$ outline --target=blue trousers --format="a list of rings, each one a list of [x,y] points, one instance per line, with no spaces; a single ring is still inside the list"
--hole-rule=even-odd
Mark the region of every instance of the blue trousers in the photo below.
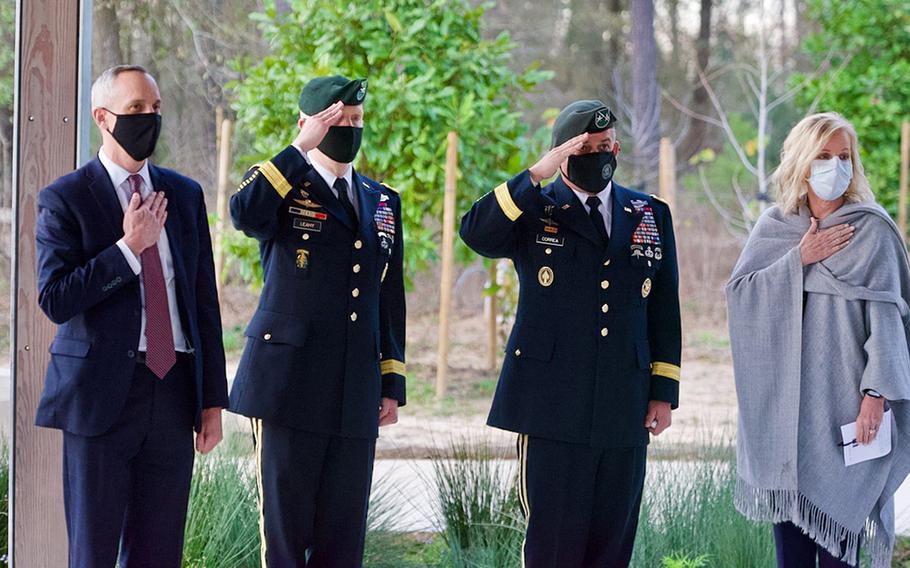
[[[832,555],[825,549],[817,544],[797,526],[789,522],[774,524],[774,530],[778,568],[816,568],[816,559],[818,563],[818,568],[856,568],[855,566],[842,561]]]
[[[193,427],[195,408],[192,356],[180,354],[176,365],[164,379],[158,379],[142,364],[137,364],[128,398],[117,422],[103,435],[89,437],[63,432],[63,486],[69,548],[69,567],[74,568],[113,568],[119,556],[121,568],[177,568],[181,565],[185,521],[194,457]]]
[[[260,512],[261,562],[262,568],[359,568],[363,563],[364,544],[375,447],[375,439],[348,438],[288,428],[257,419],[251,419],[257,453]]]
[[[597,448],[522,435],[518,437],[519,473],[519,495],[527,520],[526,539],[523,548],[523,566],[530,568],[623,568],[628,566],[632,555],[645,476],[646,447],[614,448]]]

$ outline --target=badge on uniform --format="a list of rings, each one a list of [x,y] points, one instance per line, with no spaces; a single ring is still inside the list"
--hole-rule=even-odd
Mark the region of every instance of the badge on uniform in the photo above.
[[[646,278],[642,285],[641,292],[642,298],[647,298],[651,292],[652,286],[652,282],[650,278]]]
[[[321,221],[327,219],[327,214],[291,206],[288,210],[289,213],[306,217],[314,218]]]
[[[536,243],[538,244],[550,246],[563,247],[565,242],[565,237],[559,237],[541,234],[536,234]]]
[[[322,206],[314,201],[306,198],[301,200],[297,199],[293,199],[294,202],[304,207],[315,208],[321,208]]]
[[[539,218],[544,224],[544,228],[543,226],[544,231],[548,233],[557,234],[559,231],[558,223],[551,218],[547,217],[548,218]]]
[[[312,221],[303,219],[295,218],[293,221],[293,227],[300,230],[314,232],[322,232],[322,221]]]
[[[642,216],[640,221],[632,236],[631,253],[633,260],[638,260],[638,264],[646,263],[650,267],[653,261],[660,261],[662,257],[662,243],[652,208],[644,200],[633,200],[632,204]]]
[[[540,267],[538,274],[538,280],[541,286],[546,287],[551,286],[554,280],[554,274],[553,269],[547,266]]]
[[[391,249],[395,236],[395,219],[393,211],[386,200],[380,200],[374,216],[374,220],[381,249],[388,254],[391,254]]]
[[[641,213],[644,207],[648,205],[648,202],[645,200],[632,200],[631,203],[633,207],[637,213]]]
[[[296,263],[297,269],[307,269],[309,262],[309,251],[306,249],[297,249]]]

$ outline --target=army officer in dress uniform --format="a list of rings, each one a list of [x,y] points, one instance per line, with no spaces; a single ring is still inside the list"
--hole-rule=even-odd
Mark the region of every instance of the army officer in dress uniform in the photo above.
[[[397,422],[397,408],[405,404],[405,299],[403,283],[401,203],[397,192],[356,172],[351,165],[360,148],[367,81],[334,76],[312,79],[303,89],[299,102],[299,134],[289,147],[249,171],[230,203],[234,226],[259,241],[265,283],[256,313],[246,330],[247,341],[230,397],[232,411],[252,418],[259,468],[262,565],[269,567],[349,567],[361,565],[377,427]]]
[[[627,567],[632,553],[642,491],[649,434],[659,434],[670,425],[671,409],[677,406],[681,337],[676,254],[671,218],[667,205],[654,197],[626,189],[612,181],[618,150],[612,112],[600,101],[576,101],[561,111],[554,126],[552,148],[539,162],[478,200],[462,220],[461,238],[482,256],[512,259],[520,281],[518,312],[487,424],[519,433],[520,498],[528,523],[523,555],[527,567]],[[559,172],[557,179],[542,188],[540,182]]]

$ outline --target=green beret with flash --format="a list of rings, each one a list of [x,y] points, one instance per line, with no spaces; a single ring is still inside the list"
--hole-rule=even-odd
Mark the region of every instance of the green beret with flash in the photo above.
[[[616,118],[606,104],[599,100],[580,100],[567,105],[559,114],[554,124],[552,140],[552,147],[559,146],[574,137],[586,132],[596,133],[604,131],[614,126]]]
[[[341,101],[346,105],[356,106],[362,104],[366,97],[367,91],[367,79],[349,79],[339,75],[311,79],[303,88],[299,100],[299,109],[304,113],[311,116],[320,112],[336,102]]]

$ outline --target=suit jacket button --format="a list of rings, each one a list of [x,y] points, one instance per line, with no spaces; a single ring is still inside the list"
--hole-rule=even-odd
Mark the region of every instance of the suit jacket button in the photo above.
[[[269,341],[272,337],[272,334],[270,333],[266,333],[262,336],[265,341]]]
[[[609,311],[609,307],[608,304],[603,304],[602,307],[602,311],[603,313],[607,313]]]
[[[135,354],[133,350],[128,350],[127,353],[128,358],[134,358],[135,356]]]
[[[605,267],[610,265],[611,261],[610,259],[609,259],[605,261],[604,264]]]

